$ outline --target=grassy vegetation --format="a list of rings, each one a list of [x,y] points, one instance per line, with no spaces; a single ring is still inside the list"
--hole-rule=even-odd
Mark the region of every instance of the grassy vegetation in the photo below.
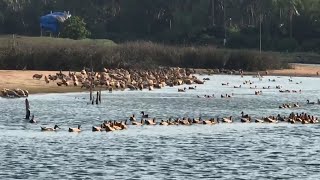
[[[2,36],[0,39],[0,69],[23,69],[26,65],[27,69],[42,70],[78,70],[84,67],[90,67],[92,63],[95,70],[100,70],[104,67],[146,68],[150,68],[158,66],[174,66],[196,68],[214,68],[237,69],[242,69],[250,71],[270,69],[279,69],[288,67],[288,62],[290,58],[279,53],[271,52],[264,52],[260,53],[254,50],[241,50],[219,49],[212,47],[203,46],[197,47],[183,47],[158,44],[147,42],[131,42],[120,44],[116,44],[109,40],[92,40],[88,39],[82,40],[76,40],[42,37],[17,37],[13,40],[11,36]]]
[[[12,35],[0,35],[0,47],[4,47],[21,46],[27,45],[34,46],[42,46],[40,45],[47,46],[54,46],[67,45],[69,46],[81,44],[79,45],[85,45],[108,46],[112,46],[116,45],[113,41],[106,39],[89,39],[75,40],[63,38],[40,37],[36,37],[16,36],[15,36],[14,40]]]
[[[300,52],[298,53],[282,54],[283,58],[287,59],[289,63],[290,62],[293,63],[297,63],[314,64],[320,64],[320,54],[316,53],[312,53]]]

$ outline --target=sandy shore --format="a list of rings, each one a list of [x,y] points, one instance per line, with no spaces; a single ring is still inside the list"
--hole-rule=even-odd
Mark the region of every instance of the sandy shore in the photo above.
[[[309,77],[313,77],[320,76],[318,75],[317,74],[318,71],[320,75],[320,72],[320,65],[316,64],[292,64],[291,63],[292,69],[274,70],[270,70],[268,71],[270,75],[285,76],[292,76]],[[261,72],[262,74],[260,75],[263,75],[263,73]]]
[[[67,86],[60,86],[62,87],[57,86],[56,82],[51,82],[48,84],[45,83],[44,78],[40,80],[32,79],[32,76],[37,73],[38,74],[48,75],[57,73],[59,71],[34,71],[0,70],[0,89],[6,88],[11,89],[17,88],[24,89],[28,90],[30,94],[39,93],[52,93],[75,92],[81,92],[86,90],[79,87],[70,86],[66,87]],[[317,72],[320,72],[320,65],[308,64],[292,64],[292,69],[276,70],[270,70],[268,75],[285,76],[305,76],[309,77],[313,76],[317,76]],[[256,74],[258,73],[248,72],[247,74]],[[261,75],[265,75],[265,72],[260,72]],[[62,72],[66,74],[69,72]]]
[[[0,79],[1,77],[0,86],[0,90],[4,88],[13,89],[17,88],[24,89],[28,90],[30,94],[39,93],[53,93],[74,92],[80,92],[85,90],[79,87],[69,86],[68,87],[64,86],[59,87],[56,83],[56,82],[52,82],[52,81],[48,84],[47,85],[44,79],[44,75],[54,74],[58,72],[59,71],[33,71],[11,70],[0,70]],[[33,79],[32,76],[35,74],[43,74],[43,78],[40,80]],[[68,72],[64,72],[62,73],[68,74]]]

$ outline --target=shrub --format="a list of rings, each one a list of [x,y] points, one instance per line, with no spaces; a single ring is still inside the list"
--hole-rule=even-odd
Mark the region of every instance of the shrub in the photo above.
[[[258,51],[248,50],[242,50],[220,49],[209,46],[186,47],[172,46],[140,41],[136,42],[129,42],[117,45],[110,43],[107,45],[98,41],[77,41],[68,39],[40,38],[16,38],[17,44],[14,48],[7,46],[0,47],[0,69],[21,69],[26,65],[28,69],[43,70],[77,70],[91,66],[91,61],[95,70],[101,70],[105,67],[110,68],[120,67],[127,68],[151,68],[159,66],[174,66],[196,68],[223,68],[234,69],[255,70],[276,69],[284,67],[287,62],[282,60],[280,56],[276,53],[268,52],[260,54]]]
[[[87,37],[90,36],[90,32],[86,29],[86,24],[83,19],[78,16],[73,16],[67,20],[66,21],[64,24],[64,27],[61,36],[67,38],[76,39],[74,40],[83,39]]]

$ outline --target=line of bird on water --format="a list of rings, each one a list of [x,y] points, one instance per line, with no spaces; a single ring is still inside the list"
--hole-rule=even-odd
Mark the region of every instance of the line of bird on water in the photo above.
[[[280,89],[283,87],[281,85],[277,85],[276,84],[275,89],[279,89],[279,92],[282,93],[302,93],[302,92],[301,88],[300,90],[290,90],[286,89],[284,90]],[[249,81],[251,80],[247,81],[247,80],[243,82],[244,85],[248,84],[252,84],[255,82]],[[262,93],[262,91],[261,90],[259,91],[255,91],[255,95],[261,95]],[[262,86],[264,87],[260,88],[261,89],[271,89],[271,86],[266,86],[268,87]],[[250,86],[249,89],[259,89],[255,84],[255,86],[253,87]],[[234,85],[233,88],[241,88],[244,86],[240,85],[238,86]],[[222,86],[229,86],[229,85],[228,81],[227,83],[222,83]]]
[[[299,107],[301,106],[297,103],[292,104],[294,105],[287,104],[283,104],[279,106],[280,109],[287,108]]]
[[[317,104],[319,105],[320,103],[320,99],[318,99],[317,102],[318,103],[307,100],[307,104]]]
[[[299,103],[298,102],[296,103],[292,104],[294,105],[287,104],[283,104],[278,107],[282,109],[283,108],[287,108],[300,107]],[[320,99],[318,99],[317,102],[313,102],[309,100],[307,100],[307,104],[311,105],[315,105],[316,104],[320,105]]]
[[[185,87],[183,88],[178,88],[178,92],[186,92],[187,88]],[[198,87],[196,86],[189,86],[188,89],[190,90],[194,90]]]
[[[215,98],[215,95],[214,94],[210,95],[205,94],[205,95],[202,96],[198,95],[197,94],[197,98]],[[220,97],[223,98],[230,98],[235,95],[233,94],[235,93],[231,93],[231,95],[229,94],[225,94],[224,96],[222,93]]]
[[[119,130],[124,130],[128,128],[128,125],[138,126],[147,125],[160,125],[164,126],[175,125],[186,125],[199,124],[210,125],[222,123],[231,123],[235,122],[232,116],[223,118],[214,118],[204,119],[200,117],[198,118],[178,118],[174,119],[170,118],[167,120],[161,120],[159,123],[155,118],[149,119],[149,115],[144,113],[142,110],[141,115],[141,122],[137,121],[134,113],[129,119],[130,123],[126,123],[129,121],[128,120],[117,122],[119,121],[105,121],[98,126],[92,126],[92,132],[100,131],[104,131],[109,132]],[[274,116],[263,117],[260,119],[256,119],[253,121],[251,116],[242,112],[241,113],[240,123],[249,123],[253,122],[258,123],[270,123],[287,122],[293,124],[299,122],[302,124],[314,124],[319,122],[317,117],[311,116],[306,113],[296,114],[292,112],[288,117],[283,116],[282,118],[279,113],[276,117]],[[40,127],[42,131],[56,131],[61,128],[57,125],[53,127]],[[69,128],[68,131],[71,132],[82,132],[81,125],[76,128]],[[34,119],[34,114],[31,118]]]

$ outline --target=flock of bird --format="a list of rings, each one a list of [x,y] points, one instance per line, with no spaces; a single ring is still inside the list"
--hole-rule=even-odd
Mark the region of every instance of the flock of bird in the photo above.
[[[283,104],[279,106],[280,109],[285,108],[295,108],[300,107],[299,103],[298,102],[296,103],[292,104],[294,105],[287,104]],[[316,104],[320,105],[320,99],[318,99],[317,102],[314,102],[307,100],[307,104],[313,105]]]
[[[283,104],[279,106],[280,109],[285,108],[299,107],[301,106],[297,103],[292,104],[294,105],[287,104]]]
[[[196,96],[199,98],[215,98],[215,95],[214,94],[210,95],[205,94],[205,95],[202,96],[198,95]],[[230,98],[235,95],[233,94],[235,93],[230,93],[232,94],[224,94],[226,95],[222,94],[219,96],[222,98]]]
[[[163,68],[165,67],[159,68],[146,70],[130,69],[124,69],[120,68],[112,69],[103,68],[103,72],[94,72],[89,69],[84,67],[84,69],[79,72],[73,72],[69,71],[69,73],[65,74],[61,71],[58,73],[51,75],[44,75],[44,79],[47,85],[51,82],[59,81],[55,83],[59,86],[81,86],[81,88],[91,89],[95,89],[96,87],[108,89],[111,93],[114,90],[123,90],[127,89],[134,90],[138,90],[149,89],[150,91],[154,89],[160,89],[166,86],[170,86],[171,87],[180,85],[185,84],[189,85],[194,84],[203,84],[205,80],[209,80],[209,78],[206,78],[202,81],[192,74],[196,71],[186,68]],[[43,76],[43,74],[34,74],[33,79],[40,80]]]
[[[253,122],[258,123],[274,123],[285,122],[293,124],[297,123],[306,124],[314,124],[319,122],[317,117],[309,115],[306,113],[296,114],[291,112],[288,117],[279,115],[275,116],[262,117],[261,119],[257,118],[253,118],[249,115],[242,112],[240,118],[237,122],[232,116],[221,118],[209,118],[205,119],[201,117],[197,118],[190,118],[186,117],[180,118],[171,118],[164,120],[157,121],[157,118],[149,118],[149,114],[145,114],[142,110],[141,115],[141,120],[138,122],[134,114],[126,120],[122,121],[106,121],[102,122],[99,126],[92,126],[92,132],[102,131],[109,132],[119,130],[123,130],[128,129],[128,125],[137,126],[142,126],[147,125],[145,126],[156,125],[166,126],[173,125],[193,125],[197,124],[212,125],[222,123],[235,123],[233,122],[249,123]],[[42,131],[56,131],[61,129],[57,124],[53,127],[40,127]],[[79,126],[75,128],[68,128],[68,132],[82,132],[81,125],[77,125]],[[33,115],[30,122],[36,123]]]
[[[207,124],[232,123],[234,122],[249,123],[253,122],[258,123],[274,123],[283,122],[292,123],[311,124],[318,123],[318,118],[309,115],[305,113],[297,114],[292,113],[287,117],[278,115],[276,116],[269,116],[260,118],[253,118],[247,114],[241,113],[240,119],[234,120],[232,116],[221,118],[211,118],[205,119],[201,117],[197,118],[184,117],[182,118],[172,118],[159,120],[155,118],[149,118],[149,115],[144,113],[142,110],[141,114],[141,118],[138,122],[134,114],[126,120],[118,121],[103,121],[100,125],[96,126],[92,126],[92,131],[105,131],[107,132],[119,130],[123,130],[127,129],[129,125],[135,126],[152,125],[163,125],[161,126],[177,125]],[[42,131],[56,131],[61,128],[57,125],[53,127],[40,127]],[[300,107],[299,103],[294,103],[293,105],[289,104],[283,104],[278,107],[280,108],[287,108]],[[186,92],[186,90],[196,90],[198,86],[190,86],[179,89],[178,88],[178,92]],[[81,125],[78,125],[78,127],[74,128],[69,127],[68,130],[70,132],[82,132]],[[210,95],[206,95],[202,96],[197,95],[198,98],[213,98],[216,96],[214,94]],[[220,98],[230,98],[235,95],[233,94],[221,94]],[[290,90],[281,90],[282,86],[278,85],[275,88],[282,92],[291,92]],[[248,80],[250,81],[244,81],[242,85],[251,85],[255,82]],[[33,114],[29,122],[32,123],[38,123],[34,118]],[[259,90],[255,91],[255,95],[261,95],[263,91]],[[222,86],[229,86],[229,82],[225,83],[222,83]],[[307,104],[317,104],[311,101],[307,100]],[[233,88],[243,88],[240,84],[239,86],[233,86]],[[269,79],[270,82],[275,82],[275,79]],[[263,89],[270,89],[270,86],[266,87],[261,88]],[[204,81],[211,80],[208,78],[203,78]],[[318,98],[317,105],[320,104],[320,100]],[[250,87],[250,89],[256,89],[257,87],[256,85],[254,88]],[[289,79],[290,83],[293,81]],[[299,92],[293,90],[292,92]],[[299,91],[301,94],[301,90]]]

